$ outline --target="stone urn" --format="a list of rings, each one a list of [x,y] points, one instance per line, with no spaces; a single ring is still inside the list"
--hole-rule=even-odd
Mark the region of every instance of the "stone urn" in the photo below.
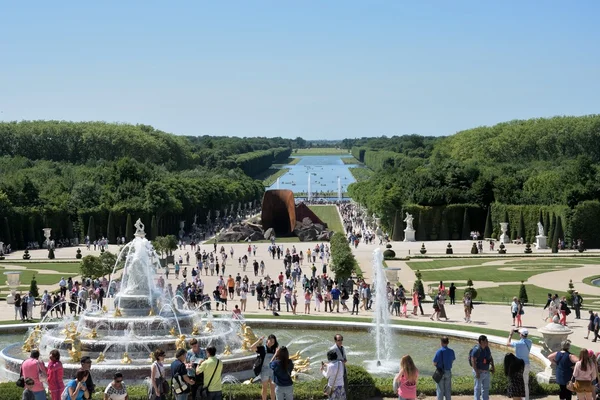
[[[7,304],[14,304],[14,299],[15,293],[18,288],[20,284],[20,279],[21,271],[8,271],[3,273],[6,275],[6,283],[11,293],[7,295],[6,300]]]
[[[559,319],[556,315],[552,322],[537,330],[543,335],[542,354],[547,357],[552,353],[561,350],[561,343],[574,331],[568,327],[558,323]],[[555,382],[556,375],[555,372],[556,365],[552,365],[546,368],[545,371],[538,373],[538,381],[549,383]]]
[[[501,234],[499,239],[500,243],[510,243],[510,238],[507,233],[508,231],[508,222],[503,222],[501,223],[500,224],[501,230]]]

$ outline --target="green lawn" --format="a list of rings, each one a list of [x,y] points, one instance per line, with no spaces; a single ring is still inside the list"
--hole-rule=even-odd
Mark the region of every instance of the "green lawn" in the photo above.
[[[273,166],[294,165],[301,161],[301,158],[299,157],[290,157],[285,160],[285,161],[281,163],[273,164]]]
[[[508,304],[512,302],[512,298],[519,295],[520,285],[502,285],[498,287],[477,289],[476,284],[474,286],[477,290],[478,293],[476,301],[505,303]],[[558,292],[533,285],[526,284],[525,286],[527,291],[528,304],[539,306],[545,305],[547,297],[547,293],[558,293],[559,296],[566,296],[566,292]],[[534,316],[542,312],[538,310],[534,310]],[[460,294],[456,296],[462,298],[462,290],[459,290]]]
[[[416,271],[417,269],[422,271],[432,269],[439,269],[453,267],[464,266],[481,265],[486,262],[493,261],[496,259],[485,259],[481,258],[475,259],[470,259],[448,259],[425,261],[411,262],[407,262],[407,264],[412,270]]]
[[[366,180],[368,180],[374,173],[375,172],[370,169],[365,167],[356,167],[352,168],[348,168],[353,176],[358,182]]]
[[[38,285],[53,285],[58,284],[60,278],[79,275],[79,262],[56,263],[54,262],[42,263],[28,262],[19,263],[19,261],[11,261],[11,263],[4,263],[0,264],[0,275],[4,272],[13,270],[21,272],[20,281],[22,285],[28,285],[35,274]],[[47,274],[41,274],[35,270],[57,271],[57,273]],[[28,268],[25,270],[18,270],[11,267],[11,265],[16,265]]]
[[[541,259],[530,260],[522,259],[511,260],[506,263],[508,264],[512,264],[516,263],[521,264],[535,265],[540,264],[546,265],[550,263],[560,262],[562,264],[579,264],[583,265],[590,264],[600,264],[600,258],[586,257],[545,257]]]
[[[329,230],[336,232],[344,232],[343,226],[336,206],[328,205],[318,206],[320,205],[311,205],[310,208],[320,219],[328,225]]]
[[[4,268],[4,270],[11,270],[11,265],[15,265],[27,268],[28,269],[45,270],[61,272],[67,273],[79,271],[80,262],[38,262],[20,262],[17,260],[13,261],[0,263],[0,268]]]
[[[516,271],[510,270],[500,270],[507,266],[485,266],[475,267],[459,270],[443,270],[435,271],[427,270],[421,271],[423,281],[441,281],[466,280],[470,279],[474,281],[511,282],[515,282],[526,281],[532,276],[543,272],[570,268],[574,268],[571,266],[550,266],[542,270],[538,269],[520,269]]]
[[[305,149],[297,149],[292,152],[292,156],[301,156],[322,155],[349,155],[349,151],[345,149],[333,148],[309,148]]]

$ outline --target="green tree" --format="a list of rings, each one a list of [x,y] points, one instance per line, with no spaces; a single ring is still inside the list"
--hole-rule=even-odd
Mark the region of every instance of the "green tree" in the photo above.
[[[2,227],[0,231],[0,237],[1,241],[3,241],[5,245],[11,244],[12,242],[9,224],[8,218],[6,217],[5,217],[0,219],[0,223],[2,224]]]
[[[523,240],[526,240],[525,223],[524,224],[523,212],[521,211],[519,215],[519,223],[518,228],[517,235],[519,238],[523,238]]]
[[[343,281],[350,277],[352,273],[357,267],[357,263],[344,234],[338,233],[334,233],[330,241],[331,253],[331,270],[335,273],[336,281]]]
[[[35,298],[38,298],[39,296],[39,291],[37,283],[37,281],[35,278],[35,274],[31,279],[29,291],[31,295]]]
[[[569,281],[566,299],[569,306],[573,306],[574,289],[574,285],[572,279],[569,280]]]
[[[469,208],[465,207],[464,210],[462,226],[462,235],[461,239],[463,240],[467,240],[471,238],[470,234],[471,230],[469,218],[468,209]]]
[[[87,235],[89,238],[90,242],[92,242],[96,240],[96,231],[95,227],[94,218],[95,217],[91,216],[89,218]]]
[[[545,234],[546,236],[551,238],[549,230],[550,228],[550,214],[549,212],[545,212],[543,225],[545,229]]]
[[[156,217],[157,216],[153,215],[151,221],[150,240],[154,240],[157,236],[158,238],[158,226],[157,222]]]
[[[553,241],[554,234],[556,225],[556,216],[553,212],[550,221],[550,225],[547,236],[548,236],[548,239]],[[552,242],[550,245],[551,245],[552,248]]]
[[[523,304],[524,304],[528,303],[528,299],[526,287],[524,284],[524,281],[521,281],[521,285],[519,291],[519,298]]]
[[[109,243],[111,244],[115,244],[116,242],[116,236],[114,223],[114,219],[113,212],[111,211],[108,216],[107,231],[107,238]]]
[[[133,229],[133,224],[131,214],[127,214],[125,235],[126,239],[128,242],[132,240],[133,240],[133,234],[134,236]]]
[[[561,217],[559,215],[556,220],[556,225],[554,230],[552,248],[552,252],[554,253],[558,252],[558,243],[559,239],[563,239],[564,241],[564,233],[562,227]]]
[[[484,232],[484,238],[490,238],[492,237],[493,227],[491,215],[491,207],[488,207]]]
[[[155,250],[157,254],[161,255],[163,259],[168,255],[174,250],[178,249],[178,243],[177,238],[173,235],[168,235],[166,236],[157,236],[152,243]]]
[[[98,257],[92,255],[84,256],[80,263],[80,272],[82,277],[86,278],[88,277],[92,279],[100,278],[111,274],[113,270],[116,260],[116,256],[108,251],[106,251]]]

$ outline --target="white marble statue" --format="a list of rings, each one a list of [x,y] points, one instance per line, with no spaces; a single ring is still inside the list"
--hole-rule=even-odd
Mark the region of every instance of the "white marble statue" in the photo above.
[[[405,223],[406,221],[406,229],[409,230],[414,230],[413,225],[413,221],[414,219],[412,215],[407,212],[406,213],[406,217],[404,220]]]
[[[541,222],[539,222],[537,223],[538,229],[538,234],[539,236],[543,236],[545,235],[544,228]]]

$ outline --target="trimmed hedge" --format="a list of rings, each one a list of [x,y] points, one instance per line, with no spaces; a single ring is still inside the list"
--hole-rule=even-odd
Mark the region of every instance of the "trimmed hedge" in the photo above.
[[[409,204],[403,206],[401,214],[396,216],[396,220],[395,229],[402,229],[401,233],[396,231],[393,235],[394,240],[402,240],[404,237],[404,227],[403,218],[407,212],[413,215],[414,220],[413,224],[416,231],[416,241],[441,240],[468,240],[471,229],[482,232],[485,224],[486,210],[475,204],[452,204],[444,206],[425,206]],[[464,226],[466,220],[467,226]]]
[[[521,214],[522,212],[525,233],[524,234],[524,242],[535,243],[535,237],[538,233],[537,224],[539,220],[540,210],[544,216],[547,214],[560,216],[565,234],[565,240],[570,242],[571,234],[571,229],[570,229],[573,211],[566,206],[562,205],[547,206],[533,205],[507,205],[494,202],[491,206],[492,230],[492,237],[498,238],[500,234],[500,222],[509,222],[509,236],[516,238]],[[550,235],[550,227],[544,226],[546,236],[548,236],[548,243],[551,243],[552,238]],[[508,221],[504,221],[506,213],[508,216]]]
[[[600,224],[597,223],[600,221],[600,202],[596,200],[593,201],[585,201],[577,205],[574,209],[571,217],[570,226],[571,236],[573,240],[582,239],[586,248],[600,248]],[[568,226],[565,222],[563,218],[563,227]]]

